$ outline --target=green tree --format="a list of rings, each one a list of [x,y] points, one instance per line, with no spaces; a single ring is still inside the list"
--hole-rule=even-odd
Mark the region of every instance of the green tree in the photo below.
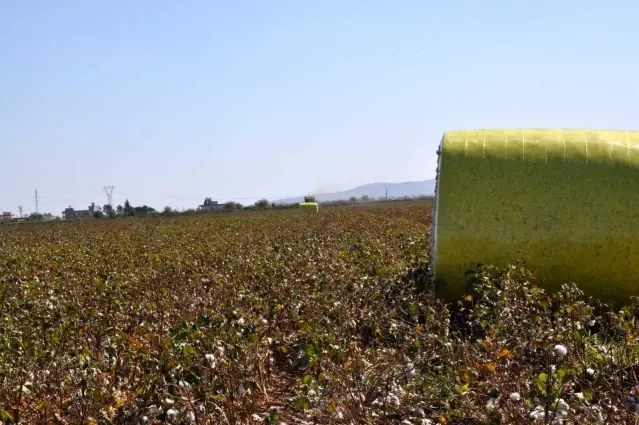
[[[98,206],[98,209],[93,213],[93,217],[97,219],[100,219],[104,217],[104,214],[100,208]]]
[[[213,206],[214,203],[210,197],[206,197],[204,201],[203,206]]]
[[[129,215],[145,215],[149,213],[155,212],[155,209],[146,205],[142,205],[144,206],[138,206],[133,208],[133,213]]]
[[[255,204],[255,207],[258,209],[267,209],[269,206],[269,202],[266,198],[258,200]]]
[[[135,211],[131,205],[128,199],[126,201],[125,199],[124,209],[124,213],[127,215],[131,216],[135,214]]]

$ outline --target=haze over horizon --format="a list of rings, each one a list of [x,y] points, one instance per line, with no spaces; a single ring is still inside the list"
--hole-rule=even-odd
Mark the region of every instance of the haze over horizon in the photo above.
[[[511,127],[639,128],[635,107],[639,96],[639,82],[634,72],[638,64],[639,29],[634,25],[639,3],[624,1],[601,2],[568,0],[561,2],[456,1],[435,3],[411,0],[394,3],[378,1],[269,2],[151,1],[83,2],[79,0],[62,0],[55,2],[10,0],[0,3],[0,107],[0,210],[16,211],[23,204],[25,213],[34,212],[34,188],[40,193],[40,210],[58,215],[68,204],[83,210],[91,201],[101,206],[107,201],[102,186],[115,185],[114,205],[128,199],[135,205],[195,207],[206,198],[247,202],[263,197],[284,198],[350,189],[366,183],[420,181],[435,177],[437,145],[443,132],[452,129]]]

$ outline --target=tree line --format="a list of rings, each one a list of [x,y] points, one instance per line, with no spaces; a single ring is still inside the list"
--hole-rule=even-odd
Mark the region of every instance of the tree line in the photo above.
[[[280,204],[272,202],[265,198],[260,199],[251,205],[246,206],[238,202],[232,201],[225,202],[215,209],[209,208],[217,205],[210,197],[206,197],[202,205],[205,209],[198,209],[192,208],[181,210],[166,206],[161,212],[156,210],[152,207],[146,205],[138,206],[133,206],[127,198],[123,205],[117,205],[115,208],[108,204],[101,206],[92,205],[94,211],[92,217],[98,219],[109,218],[113,219],[121,217],[139,217],[151,215],[170,216],[200,214],[213,211],[218,212],[229,212],[245,210],[256,210],[279,209],[296,208],[299,204],[295,203],[287,204]],[[366,195],[359,197],[354,196],[346,200],[324,201],[318,203],[323,206],[332,206],[362,204],[376,202],[392,202],[414,200],[428,200],[434,198],[431,196],[425,196],[389,198],[383,197],[376,198]],[[29,221],[41,221],[54,219],[51,213],[32,213],[25,218]],[[317,202],[313,195],[304,197],[304,202]]]

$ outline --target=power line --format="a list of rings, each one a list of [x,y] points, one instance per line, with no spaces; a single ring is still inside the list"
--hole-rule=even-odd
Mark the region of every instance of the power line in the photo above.
[[[115,189],[115,187],[113,186],[105,186],[103,189],[105,192],[107,196],[107,205],[113,206],[113,202],[112,195]]]

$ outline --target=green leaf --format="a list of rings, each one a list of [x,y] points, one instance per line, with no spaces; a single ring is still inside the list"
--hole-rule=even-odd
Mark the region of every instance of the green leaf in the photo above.
[[[583,394],[585,399],[589,402],[593,402],[592,401],[594,397],[594,392],[591,390],[586,390],[582,391]]]
[[[307,385],[311,383],[312,381],[312,377],[308,375],[305,375],[302,379],[302,383],[305,385]]]
[[[41,400],[35,407],[36,410],[41,410],[49,406],[49,402],[46,400]]]
[[[567,369],[564,367],[560,367],[557,372],[558,377],[562,380],[566,376],[567,372]]]
[[[469,384],[464,384],[458,388],[458,392],[461,394],[462,394],[469,391],[470,387]]]
[[[546,396],[547,394],[547,387],[546,383],[548,379],[548,375],[545,373],[540,373],[537,379],[536,380],[536,384],[538,388],[542,395]]]
[[[316,354],[315,346],[312,344],[308,344],[304,349],[304,353],[309,357],[311,358],[315,356]]]
[[[299,398],[296,403],[297,408],[301,409],[306,410],[311,408],[311,403],[310,401],[306,396]]]
[[[13,421],[14,419],[12,413],[9,412],[4,409],[0,408],[0,417],[3,421],[7,421],[9,420]]]

